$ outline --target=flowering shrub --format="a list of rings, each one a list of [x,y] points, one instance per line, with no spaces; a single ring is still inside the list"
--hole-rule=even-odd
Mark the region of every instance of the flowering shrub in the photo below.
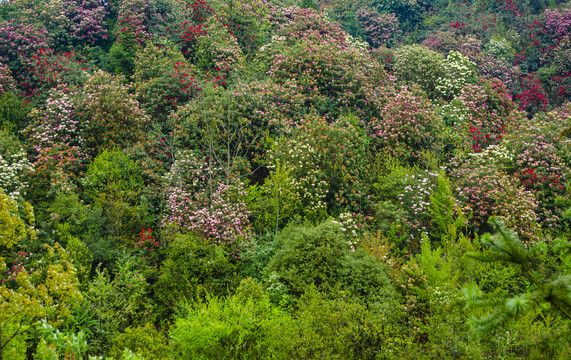
[[[125,148],[136,142],[140,139],[149,123],[149,118],[141,108],[138,102],[132,94],[130,85],[125,85],[122,76],[114,76],[99,70],[86,83],[78,104],[81,108],[82,125],[86,126],[85,135],[85,147],[91,151],[91,157],[104,149],[109,149],[114,147]]]
[[[69,88],[62,84],[50,91],[44,109],[34,109],[31,113],[32,121],[25,131],[35,152],[36,179],[47,187],[50,183],[54,192],[56,188],[70,191],[75,189],[73,181],[80,173],[88,159],[95,156],[102,150],[117,147],[126,147],[140,138],[147,120],[146,114],[140,109],[137,101],[127,91],[128,87],[112,76],[102,72],[98,72],[87,80],[85,87],[80,91],[74,88]]]
[[[560,138],[560,133],[570,123],[567,116],[559,116],[554,111],[546,114],[538,114],[532,119],[525,122],[514,132],[506,138],[506,145],[514,155],[514,162],[511,168],[512,173],[525,189],[534,193],[539,205],[537,213],[541,221],[548,227],[559,225],[562,211],[555,203],[555,198],[564,194],[566,187],[566,178],[569,173],[571,162],[571,154],[569,150],[570,138]]]
[[[24,179],[25,174],[34,170],[33,165],[28,161],[26,152],[21,152],[11,156],[11,157],[5,160],[6,155],[0,155],[0,186],[8,196],[14,199],[18,199],[22,195],[26,195],[25,191],[29,184]]]
[[[278,159],[278,163],[284,163],[284,167],[293,174],[292,183],[292,189],[297,195],[301,202],[302,206],[301,210],[302,214],[312,219],[325,217],[327,209],[326,197],[329,192],[329,184],[321,170],[314,165],[317,163],[323,163],[325,160],[325,155],[309,144],[294,139],[289,140],[284,140],[277,146],[281,151],[274,156]]]
[[[436,88],[438,79],[446,76],[443,65],[444,57],[440,54],[420,45],[401,46],[395,53],[394,74],[398,80],[408,84],[417,83],[422,90],[426,92],[429,98],[434,99],[438,97],[439,93]]]
[[[418,249],[423,236],[428,234],[429,229],[432,225],[431,220],[431,215],[429,210],[430,204],[430,198],[437,187],[438,172],[428,170],[424,170],[415,174],[406,174],[403,181],[406,185],[403,191],[398,195],[396,200],[400,208],[407,213],[406,220],[407,234],[410,236],[406,238],[406,245],[410,250]]]
[[[274,135],[286,129],[295,124],[305,115],[306,111],[304,105],[307,100],[307,95],[300,90],[296,81],[291,79],[276,83],[270,79],[248,82],[240,82],[231,88],[233,101],[237,103],[237,107],[244,117],[250,119],[252,126],[270,130],[270,134]]]
[[[184,152],[179,154],[169,173],[165,177],[164,191],[166,199],[167,214],[163,219],[163,226],[171,226],[174,231],[193,232],[202,237],[220,244],[232,244],[240,238],[249,237],[249,213],[243,199],[246,195],[243,183],[239,182],[228,184],[221,183],[220,168],[209,168],[206,161],[202,160],[195,154],[191,152]]]
[[[190,65],[179,51],[164,45],[158,45],[148,42],[144,48],[137,52],[135,59],[135,68],[133,76],[135,92],[141,105],[152,118],[165,121],[167,116],[194,97],[200,89],[196,77],[194,66]]]
[[[147,24],[149,15],[148,12],[148,4],[146,0],[120,0],[118,4],[118,9],[117,22],[114,30],[114,34],[120,42],[123,37],[127,35],[133,37],[135,42],[141,45],[148,40],[150,35],[147,30]]]
[[[374,119],[369,124],[373,143],[385,153],[393,155],[407,161],[415,161],[419,159],[421,151],[429,149],[436,149],[439,145],[439,137],[443,129],[441,121],[433,112],[431,108],[431,103],[423,91],[414,86],[409,88],[405,86],[388,99],[385,106],[380,110],[380,119]]]
[[[423,0],[412,1],[406,0],[393,0],[389,1],[376,3],[380,12],[387,13],[396,13],[401,22],[410,28],[414,27],[417,23],[421,22],[423,17],[431,7],[431,2]]]
[[[86,82],[90,75],[92,69],[92,65],[88,64],[83,57],[74,52],[57,53],[49,49],[40,49],[30,60],[30,73],[26,76],[27,90],[30,96],[37,100],[43,100],[49,96],[49,90],[58,86],[62,88],[67,87],[81,87]]]
[[[142,253],[142,258],[146,259],[151,265],[156,266],[158,265],[159,256],[159,252],[161,249],[161,245],[152,235],[153,231],[150,229],[141,229],[140,240],[134,244]]]
[[[536,212],[538,208],[538,204],[533,194],[517,183],[516,179],[509,176],[507,172],[514,156],[505,146],[491,146],[480,153],[467,154],[464,158],[452,159],[449,169],[451,172],[450,176],[456,180],[457,197],[460,202],[464,212],[471,215],[468,220],[470,226],[477,228],[486,228],[489,216],[496,216],[503,219],[507,226],[517,231],[527,240],[537,239],[538,226]]]
[[[196,58],[195,54],[197,46],[197,39],[207,35],[207,29],[205,25],[206,20],[215,14],[214,10],[207,1],[201,0],[193,1],[186,0],[173,3],[172,15],[165,27],[165,31],[171,41],[179,47],[184,56],[192,61]]]
[[[226,3],[223,12],[228,22],[228,33],[233,35],[237,40],[241,50],[245,54],[252,54],[267,41],[268,37],[267,33],[270,25],[269,12],[271,4],[268,0],[241,0],[230,3]]]
[[[309,115],[300,124],[297,128],[293,129],[291,138],[281,138],[270,155],[271,159],[291,171],[295,183],[294,188],[302,202],[304,214],[312,218],[317,218],[323,215],[327,209],[337,214],[343,210],[359,211],[367,204],[364,195],[364,184],[359,182],[359,164],[363,155],[363,148],[360,144],[360,134],[347,118],[341,118],[336,122],[329,125],[325,119]]]
[[[476,70],[479,76],[489,80],[496,79],[500,80],[510,91],[514,95],[519,86],[519,79],[522,75],[519,67],[513,65],[502,57],[498,59],[488,54],[482,53],[470,53],[468,55],[471,61],[476,64]]]
[[[393,68],[395,60],[394,55],[395,57],[394,50],[385,47],[381,47],[376,49],[372,49],[370,54],[373,59],[382,65],[386,72],[392,74],[393,72]]]
[[[356,17],[360,24],[363,28],[368,41],[372,48],[377,48],[381,46],[386,45],[389,40],[398,30],[399,23],[396,14],[380,14],[376,12],[362,9],[356,13]]]
[[[50,48],[51,44],[51,40],[45,30],[32,23],[26,23],[13,19],[10,21],[0,21],[0,61],[8,66],[12,71],[16,79],[21,82],[26,74],[30,64],[30,60],[37,51],[43,48]],[[24,83],[22,85],[26,86],[28,84]]]
[[[530,73],[522,78],[521,83],[522,93],[515,96],[520,106],[520,110],[527,111],[530,116],[538,112],[547,110],[549,101],[545,95],[541,82],[536,73]]]
[[[85,141],[84,134],[87,124],[82,121],[78,112],[77,95],[77,91],[60,86],[50,91],[43,111],[36,109],[31,112],[32,122],[26,130],[26,134],[29,134],[31,144],[34,150],[39,153],[45,148],[52,147],[57,144],[63,144],[74,147],[80,148],[85,146]]]
[[[542,15],[543,15],[545,19],[545,23],[544,27],[549,34],[557,39],[561,39],[568,36],[571,31],[571,6],[566,5],[566,7],[555,9],[545,9]]]
[[[334,44],[334,46],[347,47],[346,35],[339,24],[329,21],[324,14],[320,14],[312,9],[302,9],[295,7],[288,8],[277,8],[270,12],[273,24],[276,28],[277,35],[285,37],[289,45],[299,42],[307,42],[317,44]]]
[[[435,89],[443,98],[449,100],[459,95],[466,83],[474,83],[476,79],[475,66],[476,64],[471,61],[465,56],[460,53],[452,50],[448,55],[446,59],[441,63],[445,74],[437,79]]]
[[[316,43],[304,38],[294,45],[283,49],[276,47],[261,49],[263,57],[268,59],[270,66],[268,74],[272,79],[281,85],[289,82],[297,82],[298,92],[304,96],[306,100],[302,105],[307,109],[314,108],[322,116],[334,118],[341,114],[350,112],[356,116],[363,117],[371,113],[370,104],[365,91],[365,85],[370,83],[372,88],[380,84],[376,80],[386,78],[385,72],[381,66],[368,58],[356,48],[339,46],[335,48],[328,43]]]
[[[60,143],[52,146],[42,147],[38,152],[33,163],[35,170],[33,177],[33,183],[34,197],[46,195],[42,191],[48,189],[47,195],[53,195],[59,192],[66,194],[70,194],[77,190],[76,179],[81,175],[85,168],[86,158],[82,148],[75,146],[70,146]]]
[[[475,65],[467,66],[477,72],[478,75],[487,79],[491,79],[496,78],[500,80],[509,88],[515,91],[515,85],[519,86],[520,68],[511,64],[511,47],[507,44],[498,40],[491,39],[487,45],[486,52],[482,51],[481,47],[482,41],[475,38],[473,34],[463,35],[459,35],[450,30],[439,30],[430,34],[422,44],[433,50],[437,51],[441,53],[458,52],[469,59]],[[501,44],[506,46],[495,45],[493,44]]]
[[[86,42],[90,44],[94,44],[103,39],[107,39],[107,30],[105,27],[105,18],[108,14],[103,2],[99,0],[65,0],[63,6],[64,13],[69,20],[68,27],[68,31],[73,38]]]
[[[0,129],[0,187],[5,194],[14,200],[18,200],[21,196],[26,195],[26,190],[29,186],[27,179],[27,174],[34,171],[34,167],[29,161],[25,151],[14,136]]]
[[[351,40],[336,24],[329,23],[324,16],[315,14],[312,10],[289,8],[276,15],[275,22],[277,29],[270,43],[261,47],[258,53],[260,58],[267,66],[267,74],[278,84],[296,88],[303,109],[315,109],[320,116],[333,119],[342,114],[350,113],[364,119],[377,111],[367,93],[373,93],[387,77],[382,65],[370,58],[367,52],[358,41]],[[287,105],[292,101],[286,101]]]
[[[465,146],[477,152],[492,144],[498,144],[509,129],[517,126],[523,120],[523,114],[517,109],[504,85],[497,79],[491,80],[482,80],[477,84],[465,84],[461,95],[447,106],[444,106],[445,114],[445,122],[450,125],[466,139]]]
[[[0,94],[7,92],[15,92],[16,90],[16,85],[15,81],[11,75],[11,71],[7,65],[0,63]]]
[[[430,33],[427,37],[422,43],[422,45],[434,51],[444,54],[448,53],[451,51],[460,51],[461,47],[466,41],[466,37],[460,36],[452,29],[439,29]]]
[[[44,187],[51,187],[54,191],[58,189],[67,193],[75,189],[73,181],[80,173],[88,156],[85,150],[85,129],[86,125],[82,120],[78,112],[77,91],[72,89],[68,89],[63,86],[50,90],[44,109],[34,109],[31,113],[31,123],[23,132],[29,136],[30,144],[35,153],[34,162],[36,169],[34,176],[36,189]]]
[[[335,224],[338,224],[341,230],[345,235],[353,251],[355,250],[358,244],[359,244],[365,233],[365,229],[362,224],[371,218],[368,216],[362,216],[361,214],[341,213],[337,219],[331,219],[330,221]]]
[[[239,69],[242,65],[244,55],[240,47],[236,38],[228,28],[226,21],[222,14],[210,17],[205,21],[205,26],[208,30],[208,35],[197,37],[196,64],[206,72],[212,71],[216,72],[215,80],[222,80],[229,75],[230,71]],[[222,77],[222,79],[217,79],[217,77]]]

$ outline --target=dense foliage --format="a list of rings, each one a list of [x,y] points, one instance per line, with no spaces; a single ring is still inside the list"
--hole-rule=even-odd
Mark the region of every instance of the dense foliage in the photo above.
[[[0,0],[0,360],[119,359],[570,359],[571,349],[571,2],[562,0],[389,0]]]

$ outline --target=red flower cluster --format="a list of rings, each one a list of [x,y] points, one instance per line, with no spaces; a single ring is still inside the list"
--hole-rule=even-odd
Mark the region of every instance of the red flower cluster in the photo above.
[[[157,250],[160,248],[161,244],[153,238],[152,233],[154,232],[150,229],[142,229],[140,236],[140,241],[135,243],[135,246],[139,247],[143,252],[142,259],[149,259],[152,264],[157,265],[157,261],[158,255]]]

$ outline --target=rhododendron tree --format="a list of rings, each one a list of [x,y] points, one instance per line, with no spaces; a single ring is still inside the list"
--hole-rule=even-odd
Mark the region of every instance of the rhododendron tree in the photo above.
[[[143,130],[148,124],[148,118],[132,95],[128,93],[129,87],[122,84],[121,78],[110,75],[99,71],[89,78],[82,90],[61,86],[52,90],[45,106],[45,111],[37,111],[33,113],[36,120],[27,130],[33,139],[34,149],[39,152],[44,147],[48,147],[58,144],[81,147],[86,155],[95,156],[100,150],[115,147],[126,147],[131,143],[136,142],[143,134]]]
[[[498,144],[509,129],[517,127],[523,120],[524,114],[519,112],[508,91],[498,79],[490,80],[482,80],[477,84],[466,84],[460,96],[444,108],[444,117],[447,124],[453,126],[455,131],[464,136],[465,140],[464,146],[473,151],[478,152],[490,145]]]
[[[117,22],[114,31],[114,35],[120,43],[123,40],[124,36],[129,36],[133,38],[135,42],[141,45],[150,38],[147,29],[147,24],[149,15],[148,4],[146,0],[120,0],[118,3],[118,7]]]
[[[271,6],[269,0],[240,0],[225,3],[223,9],[223,13],[227,14],[224,18],[228,20],[228,25],[229,33],[235,37],[242,51],[245,55],[254,54],[256,50],[268,40],[267,32],[270,22],[269,14]]]
[[[548,108],[549,102],[544,92],[541,82],[536,73],[530,73],[522,78],[521,83],[522,93],[515,96],[520,105],[520,109],[526,111],[531,116],[540,111],[546,111]]]
[[[25,23],[14,18],[10,21],[0,21],[0,61],[7,65],[12,71],[14,77],[21,83],[25,77],[26,72],[29,68],[32,57],[35,54],[41,49],[47,49],[51,47],[51,40],[45,29],[33,23]],[[22,86],[28,85],[25,81]]]
[[[43,188],[59,189],[67,193],[76,189],[74,181],[81,171],[88,156],[85,147],[85,124],[81,120],[78,113],[78,107],[76,100],[77,92],[62,87],[51,89],[45,106],[42,110],[34,109],[31,113],[31,123],[23,132],[29,136],[30,144],[34,151],[34,164],[37,170],[34,174],[34,191],[36,192]]]
[[[208,35],[198,37],[196,41],[197,42],[195,55],[196,59],[196,65],[206,72],[214,72],[212,81],[219,80],[218,83],[225,84],[225,78],[229,75],[231,71],[240,69],[242,65],[244,55],[240,47],[236,38],[228,28],[227,15],[221,14],[217,14],[217,16],[210,17],[205,21],[204,25],[208,30]]]
[[[315,43],[311,40],[303,39],[295,45],[289,47],[284,51],[280,51],[278,47],[265,48],[263,56],[271,59],[268,74],[275,81],[281,84],[287,81],[297,82],[298,91],[306,98],[303,106],[308,109],[313,107],[322,116],[334,118],[341,114],[351,113],[360,117],[372,112],[365,91],[365,85],[377,86],[378,82],[374,81],[386,78],[384,70],[379,64],[369,60],[360,50],[349,46],[332,47],[327,43]]]
[[[56,87],[79,87],[83,86],[92,73],[93,65],[87,62],[84,57],[74,52],[57,53],[49,49],[40,49],[30,60],[30,71],[25,78],[27,90],[30,98],[33,98],[36,103],[43,103],[49,95],[49,90]]]
[[[440,137],[443,130],[443,124],[431,109],[431,102],[423,91],[414,85],[409,88],[405,86],[399,90],[389,99],[381,110],[378,119],[373,120],[368,124],[373,143],[379,151],[399,158],[403,160],[413,162],[419,160],[421,151],[432,150],[439,152],[442,146]]]
[[[79,101],[82,112],[83,125],[87,125],[85,133],[85,145],[92,157],[104,149],[109,149],[114,147],[125,148],[137,142],[144,134],[145,129],[149,126],[149,118],[131,92],[131,86],[125,85],[121,76],[115,76],[99,71],[94,74],[86,83]]]
[[[69,20],[68,31],[75,39],[90,44],[94,44],[101,40],[106,40],[108,36],[104,21],[107,14],[107,10],[104,5],[105,2],[98,0],[66,0],[64,3],[64,11]]]
[[[359,130],[351,122],[349,118],[342,117],[332,124],[328,124],[325,119],[319,118],[314,115],[308,115],[296,128],[292,129],[291,137],[278,139],[277,144],[270,154],[273,163],[278,164],[291,172],[294,182],[293,189],[297,194],[303,206],[302,210],[305,215],[314,219],[323,216],[326,212],[339,213],[343,210],[359,212],[367,207],[367,199],[365,195],[365,186],[359,179],[360,174],[359,165],[364,155],[364,144]]]
[[[419,85],[421,89],[425,91],[430,98],[434,99],[438,97],[440,93],[436,88],[438,84],[438,79],[442,78],[446,75],[443,66],[444,57],[440,54],[420,45],[401,46],[395,53],[394,74],[400,82],[411,84],[415,83]]]
[[[459,95],[462,91],[465,84],[476,82],[476,64],[474,63],[467,57],[458,52],[451,51],[441,64],[444,70],[444,75],[440,77],[436,80],[436,85],[435,90],[443,99],[450,100]]]
[[[560,137],[561,132],[569,125],[569,116],[559,116],[554,111],[546,114],[538,114],[532,119],[522,123],[518,129],[506,137],[506,146],[514,156],[514,162],[510,170],[525,189],[533,193],[540,206],[537,213],[544,226],[550,227],[555,226],[561,226],[562,209],[556,205],[555,198],[564,194],[566,189],[567,177],[571,167],[571,154],[569,150],[570,139]]]
[[[373,48],[377,48],[388,43],[389,39],[398,31],[398,26],[399,24],[398,19],[395,14],[380,14],[375,12],[362,9],[356,13],[356,17],[360,24],[363,28],[368,42]]]
[[[341,28],[339,24],[329,21],[324,15],[319,13],[312,9],[302,9],[295,7],[277,8],[270,12],[272,16],[272,24],[275,28],[278,36],[285,36],[289,44],[304,40],[315,43],[332,43],[343,47],[347,45],[346,34]]]
[[[544,16],[545,20],[545,24],[544,26],[547,31],[558,40],[569,36],[569,32],[571,31],[571,8],[568,4],[567,6],[555,9],[545,9],[542,15]]]
[[[165,33],[172,42],[177,45],[180,50],[186,58],[192,61],[196,60],[196,55],[197,41],[199,37],[206,36],[207,33],[205,25],[206,20],[215,14],[214,10],[208,2],[203,0],[193,1],[187,0],[173,2],[172,9],[163,25]]]
[[[142,107],[152,118],[164,123],[169,114],[184,105],[198,93],[200,89],[195,67],[190,64],[179,51],[171,47],[170,43],[156,45],[150,42],[138,52],[135,58],[135,68],[133,76],[135,92]]]
[[[244,184],[238,181],[228,184],[223,183],[223,175],[218,167],[210,168],[207,161],[202,159],[195,153],[187,151],[177,155],[177,159],[169,172],[165,177],[164,193],[167,205],[167,214],[163,219],[163,226],[171,231],[184,232],[190,232],[219,244],[231,244],[249,236],[250,229],[248,216],[249,212],[243,200],[245,196]]]
[[[403,181],[406,185],[401,193],[399,193],[396,200],[398,207],[406,213],[406,218],[402,219],[408,236],[404,245],[411,251],[418,250],[423,236],[427,236],[429,229],[433,226],[431,219],[429,208],[430,204],[430,198],[433,194],[437,186],[438,172],[431,170],[424,170],[405,175]]]
[[[12,74],[11,71],[7,65],[5,64],[0,63],[0,94],[7,92],[15,92],[16,90],[16,83],[11,74]]]
[[[19,200],[21,197],[26,195],[27,188],[29,187],[28,177],[28,173],[33,172],[34,168],[28,159],[27,155],[23,147],[15,137],[15,136],[0,129],[0,187],[6,195],[15,200]]]
[[[528,241],[537,240],[539,228],[536,211],[540,209],[533,193],[528,191],[507,173],[513,156],[508,149],[502,146],[491,146],[480,153],[467,154],[464,158],[451,159],[450,176],[456,180],[456,193],[464,212],[472,215],[468,219],[469,225],[475,228],[486,228],[489,216],[496,216],[504,220],[507,226],[519,232],[522,237]]]

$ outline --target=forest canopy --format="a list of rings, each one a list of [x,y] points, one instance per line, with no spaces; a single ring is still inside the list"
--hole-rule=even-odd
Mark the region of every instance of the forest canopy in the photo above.
[[[571,2],[560,0],[6,0],[0,2],[0,360],[108,359],[123,360],[201,359],[569,359],[571,353]]]

